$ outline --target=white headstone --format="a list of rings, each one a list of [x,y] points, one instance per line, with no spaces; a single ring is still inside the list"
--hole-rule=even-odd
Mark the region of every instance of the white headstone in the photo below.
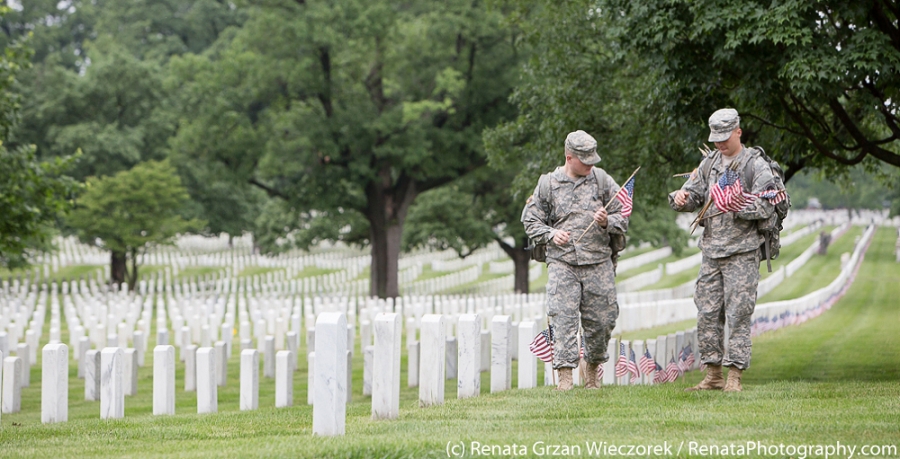
[[[190,344],[184,348],[185,362],[184,390],[187,392],[192,392],[197,390],[197,349],[196,345]]]
[[[478,396],[480,392],[481,368],[481,316],[471,314],[460,315],[457,326],[458,346],[458,371],[457,386],[459,399]]]
[[[128,348],[123,350],[123,380],[125,395],[128,396],[132,396],[137,394],[137,388],[138,370],[136,350],[133,348]]]
[[[419,403],[420,407],[443,404],[444,399],[445,381],[444,373],[445,369],[445,362],[446,328],[443,315],[427,314],[421,317],[421,335],[419,367]]]
[[[141,330],[136,330],[133,334],[133,342],[134,348],[136,352],[136,361],[138,367],[142,367],[145,365],[146,347],[146,342],[144,338],[144,334]]]
[[[481,330],[481,367],[480,371],[484,372],[486,371],[490,371],[491,367],[491,334],[490,330]]]
[[[259,380],[259,354],[257,350],[253,349],[246,349],[241,352],[241,362],[240,371],[241,375],[240,384],[240,410],[254,410],[258,409]]]
[[[22,364],[23,368],[20,376],[21,378],[20,387],[30,387],[30,368],[32,364],[30,362],[30,345],[26,343],[19,343],[17,346],[17,354],[22,360]]]
[[[64,344],[57,343],[45,345],[42,351],[42,388],[41,419],[42,423],[49,423],[66,422],[68,418],[68,347]]]
[[[287,350],[291,351],[292,355],[296,357],[294,359],[292,362],[292,371],[297,371],[297,356],[299,356],[299,337],[298,332],[290,331],[286,333]]]
[[[372,380],[373,362],[375,355],[375,348],[372,344],[363,348],[363,395],[372,395]]]
[[[420,342],[413,340],[408,342],[407,347],[408,359],[407,357],[408,369],[408,387],[417,387],[419,383],[419,370]]]
[[[180,332],[181,338],[180,357],[180,361],[184,362],[185,356],[184,349],[190,344],[192,344],[191,335],[191,328],[188,326],[183,326]]]
[[[115,347],[107,347],[100,352],[101,356],[100,381],[100,415],[101,419],[120,419],[124,417],[125,391],[123,374],[124,366],[124,352],[121,348]]]
[[[383,313],[376,316],[374,326],[374,353],[372,391],[372,416],[376,419],[396,419],[399,415],[400,391],[401,342],[402,336],[402,323],[400,315],[396,313]]]
[[[78,364],[78,370],[77,377],[81,379],[85,378],[85,359],[86,354],[90,348],[90,341],[88,337],[84,336],[79,339],[78,343],[77,354],[79,355]]]
[[[511,389],[511,357],[509,351],[510,346],[509,344],[511,324],[511,320],[509,316],[501,315],[497,315],[493,317],[491,324],[491,334],[492,338],[491,347],[491,393],[498,392]]]
[[[85,364],[85,401],[100,401],[100,392],[101,358],[100,350],[88,350],[85,355],[84,366]]]
[[[276,352],[276,373],[275,378],[276,382],[275,399],[275,404],[276,408],[285,407],[289,407],[293,405],[293,370],[291,361],[294,357],[290,351],[284,350]]]
[[[347,339],[347,322],[343,313],[327,312],[319,315],[316,321],[315,354],[315,371],[313,415],[313,434],[328,436],[343,435],[345,432],[347,390],[346,383],[348,370],[347,363],[348,344]]]
[[[20,411],[21,407],[21,375],[24,365],[21,357],[7,357],[3,359],[2,382],[2,402],[0,402],[0,406],[2,413],[15,413]]]
[[[268,335],[264,337],[264,366],[263,364],[264,372],[264,377],[269,378],[275,378],[275,340],[274,336]]]
[[[216,349],[209,347],[203,347],[196,350],[196,371],[198,414],[211,413],[217,413]]]
[[[153,359],[153,415],[175,415],[175,350],[173,346],[169,345],[159,345],[154,348]]]
[[[445,375],[446,379],[457,379],[458,357],[458,343],[456,337],[449,337],[446,339],[445,352],[445,365],[446,363]]]
[[[166,329],[158,329],[157,334],[157,345],[168,345],[168,330]]]
[[[227,380],[227,364],[228,360],[227,357],[226,344],[222,341],[218,341],[215,343],[216,359],[217,359],[216,366],[216,377],[217,385],[221,387],[225,387]]]
[[[537,365],[538,359],[529,351],[529,346],[534,337],[539,331],[535,322],[531,321],[524,321],[519,323],[517,336],[518,340],[517,346],[518,350],[518,365],[517,372],[518,388],[523,389],[537,387]]]

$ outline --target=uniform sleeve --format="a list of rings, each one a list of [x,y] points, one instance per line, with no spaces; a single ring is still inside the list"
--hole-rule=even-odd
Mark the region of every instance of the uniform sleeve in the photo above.
[[[533,193],[532,197],[527,201],[522,214],[521,220],[524,225],[526,235],[538,243],[548,243],[553,237],[555,230],[548,225],[550,216],[549,196],[542,196],[539,183]]]
[[[627,231],[629,222],[629,218],[622,215],[621,213],[622,207],[621,202],[611,204],[612,211],[608,210],[607,223],[606,232],[614,234],[625,234]],[[614,196],[620,190],[620,186],[613,180],[611,176],[606,175],[606,183],[601,187],[610,190],[610,196]]]
[[[775,179],[770,167],[763,158],[756,158],[754,165],[754,177],[752,185],[750,189],[751,194],[757,195],[769,189],[775,189]],[[743,210],[737,213],[735,217],[745,220],[764,220],[769,218],[774,212],[774,206],[768,199],[760,198],[755,200]]]
[[[708,177],[699,172],[704,169],[704,163],[709,160],[705,158],[681,188],[681,190],[687,191],[689,195],[684,205],[679,207],[675,204],[674,199],[675,192],[671,192],[668,196],[669,205],[674,210],[680,212],[691,212],[701,208],[705,205],[708,194],[708,185],[707,181]]]

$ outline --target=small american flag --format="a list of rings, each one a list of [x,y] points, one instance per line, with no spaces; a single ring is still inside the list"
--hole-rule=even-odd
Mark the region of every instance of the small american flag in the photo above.
[[[636,382],[640,376],[639,370],[636,362],[635,353],[633,349],[630,352],[630,357],[627,363],[628,371],[631,375],[632,382]]]
[[[628,217],[631,215],[633,208],[633,197],[635,182],[635,177],[631,177],[625,184],[623,187],[623,191],[621,191],[616,195],[616,199],[622,204],[621,216]]]
[[[627,363],[628,359],[625,352],[625,347],[623,343],[620,343],[620,351],[618,359],[615,368],[616,373],[616,377],[624,377],[629,371]]]
[[[785,199],[786,195],[786,190],[776,190],[772,188],[757,194],[757,196],[761,198],[766,199],[773,205],[777,204],[781,202]]]
[[[722,212],[738,212],[744,209],[758,197],[749,193],[745,193],[742,186],[738,172],[728,168],[722,175],[718,181],[710,188],[710,193],[717,208]]]
[[[536,357],[545,362],[551,362],[553,359],[553,334],[552,325],[538,334],[529,345],[529,349]]]
[[[668,374],[664,371],[660,365],[654,362],[654,367],[655,375],[653,380],[655,384],[659,384],[663,383],[668,382]]]
[[[665,371],[667,378],[667,382],[674,382],[678,377],[682,373],[680,373],[678,365],[676,364],[674,356],[673,356],[667,366]]]
[[[644,349],[646,350],[640,358],[639,363],[639,368],[641,373],[647,375],[651,373],[656,370],[657,365],[653,360],[651,355],[648,349]]]
[[[685,360],[687,368],[689,369],[694,365],[695,361],[694,353],[690,344],[688,344],[686,348],[686,356]]]

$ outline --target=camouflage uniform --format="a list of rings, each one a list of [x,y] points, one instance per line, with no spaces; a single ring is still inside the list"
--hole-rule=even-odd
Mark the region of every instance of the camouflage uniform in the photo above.
[[[544,191],[540,185],[536,188],[533,197],[525,207],[522,218],[527,235],[538,243],[547,243],[547,257],[549,276],[547,291],[549,304],[548,315],[554,330],[554,368],[576,368],[579,360],[579,347],[576,338],[580,317],[585,339],[585,360],[589,363],[598,364],[608,361],[607,346],[618,315],[618,307],[614,279],[614,271],[610,258],[609,233],[625,234],[629,220],[622,216],[618,205],[612,205],[608,212],[607,229],[594,224],[579,242],[575,242],[593,221],[593,214],[604,205],[620,188],[606,173],[598,174],[605,177],[600,184],[595,173],[576,179],[569,177],[561,166],[546,176],[550,184]],[[551,241],[557,230],[569,231],[570,241],[559,247]]]
[[[757,230],[757,220],[767,220],[774,213],[774,207],[767,199],[757,199],[741,212],[730,212],[704,220],[704,229],[699,245],[703,254],[701,266],[693,298],[698,309],[698,333],[701,362],[706,364],[730,366],[743,370],[749,367],[751,354],[750,327],[756,301],[756,295],[759,278],[760,246],[765,239]],[[722,164],[722,155],[717,152],[705,159],[696,173],[680,188],[690,193],[684,206],[678,207],[674,202],[675,192],[669,194],[669,205],[676,211],[689,212],[702,208],[709,197],[709,186],[717,182],[726,169]],[[774,177],[768,164],[758,156],[754,157],[745,147],[732,161],[737,163],[737,171],[743,173],[747,162],[753,160],[752,186],[743,185],[746,190],[756,195],[774,184]],[[724,352],[724,325],[727,317],[730,330],[728,352]],[[718,213],[716,206],[711,206],[706,215]],[[709,168],[709,176],[702,176],[705,168]]]

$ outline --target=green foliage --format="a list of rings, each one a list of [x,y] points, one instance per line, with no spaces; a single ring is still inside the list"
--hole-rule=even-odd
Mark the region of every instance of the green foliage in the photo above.
[[[794,176],[787,186],[794,207],[803,208],[807,206],[811,198],[815,198],[824,209],[846,208],[879,210],[900,204],[900,193],[900,181],[897,176],[890,176],[896,169],[887,165],[876,168],[876,173],[871,173],[861,166],[848,167],[835,177],[827,177],[822,172],[802,172]],[[894,185],[889,189],[886,185]]]
[[[35,145],[7,146],[6,142],[13,127],[18,120],[20,95],[14,89],[23,69],[27,68],[31,51],[23,42],[14,42],[5,47],[0,58],[0,217],[0,267],[20,267],[28,264],[28,250],[44,250],[49,248],[52,225],[56,220],[58,214],[68,208],[68,198],[76,186],[70,178],[63,176],[73,162],[72,158],[57,158],[52,161],[41,161],[37,159]]]
[[[558,2],[538,0],[530,2],[519,2],[521,25],[529,44],[535,49],[510,100],[518,106],[519,114],[516,120],[485,131],[484,140],[491,165],[498,168],[511,168],[519,172],[511,182],[512,195],[521,206],[534,189],[540,174],[549,172],[563,163],[565,136],[572,131],[582,128],[597,139],[602,168],[621,184],[637,166],[643,167],[636,177],[635,203],[628,243],[633,245],[646,241],[656,244],[669,244],[679,252],[687,239],[674,223],[674,215],[660,196],[680,186],[680,182],[671,179],[672,174],[691,170],[699,162],[700,156],[691,144],[697,144],[698,136],[686,134],[673,120],[658,117],[655,108],[645,93],[656,90],[657,69],[648,65],[637,55],[622,56],[622,51],[609,35],[607,21],[589,0]]]
[[[40,161],[36,159],[35,147],[20,147],[10,151],[0,144],[0,216],[0,266],[13,268],[28,265],[29,250],[46,250],[50,248],[50,239],[53,233],[52,228],[59,214],[70,207],[68,199],[76,187],[75,182],[63,174],[70,168],[73,158],[57,158],[52,161]]]
[[[110,177],[88,179],[86,189],[67,220],[70,225],[77,229],[79,238],[82,242],[93,245],[97,244],[110,251],[132,254],[141,252],[154,245],[170,243],[177,234],[198,229],[202,222],[185,220],[180,213],[189,197],[173,167],[166,162],[147,161],[136,166],[132,170],[120,172]]]
[[[644,95],[660,110],[655,114],[662,119],[674,119],[688,126],[697,139],[706,132],[705,120],[716,108],[735,106],[741,114],[745,142],[766,146],[771,155],[789,167],[788,178],[804,167],[824,168],[830,174],[847,165],[857,164],[868,157],[900,167],[900,123],[897,117],[900,89],[900,45],[897,22],[900,11],[893,2],[825,0],[816,2],[759,0],[736,2],[713,0],[652,0],[648,1],[604,0],[599,5],[613,38],[622,48],[624,59],[637,54],[659,74],[657,84]]]
[[[453,249],[464,258],[477,249],[485,246],[495,239],[490,223],[477,212],[474,195],[460,190],[458,185],[455,184],[432,190],[422,194],[411,209],[403,235],[403,247],[405,251],[424,247],[440,250]]]

